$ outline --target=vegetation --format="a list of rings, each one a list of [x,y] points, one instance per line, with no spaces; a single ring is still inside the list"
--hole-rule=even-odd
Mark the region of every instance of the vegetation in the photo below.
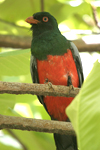
[[[25,37],[31,38],[30,26],[24,21],[27,17],[31,16],[33,13],[44,10],[50,12],[57,20],[60,26],[62,25],[66,25],[66,29],[61,29],[63,34],[67,34],[72,36],[70,31],[72,30],[73,35],[77,38],[83,37],[83,35],[92,34],[98,34],[100,31],[100,27],[98,23],[98,19],[100,17],[100,8],[99,1],[94,1],[94,3],[89,0],[83,2],[77,0],[72,2],[71,0],[68,1],[64,0],[52,0],[48,1],[44,0],[20,0],[0,0],[0,37],[1,35],[5,36],[5,40],[7,40],[7,35],[9,40],[11,36],[15,37],[17,36],[23,39]],[[16,49],[11,48],[14,46],[13,40],[11,44],[10,42],[10,47],[7,47],[5,41],[1,42],[1,38],[0,41],[0,80],[2,81],[13,82],[32,83],[30,72],[30,49],[20,49],[20,47]],[[0,149],[7,150],[34,150],[32,149],[41,150],[47,150],[55,149],[54,140],[53,142],[52,134],[25,131],[15,130],[5,130],[0,131]],[[0,94],[0,114],[4,115],[15,116],[19,116],[33,118],[50,119],[48,115],[42,106],[38,101],[36,96],[28,95],[20,95],[4,94]],[[77,29],[74,32],[73,29]],[[4,45],[1,47],[2,43]],[[97,6],[97,9],[94,7]],[[87,149],[89,148],[84,148]]]

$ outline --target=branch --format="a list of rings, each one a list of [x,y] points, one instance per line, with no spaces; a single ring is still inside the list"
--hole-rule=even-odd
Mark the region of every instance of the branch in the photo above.
[[[44,10],[44,0],[40,0],[41,2],[41,12],[45,11]]]
[[[91,4],[92,11],[93,17],[96,25],[100,30],[100,26],[97,15],[96,7]]]
[[[0,115],[0,129],[18,129],[22,130],[35,131],[41,132],[56,133],[70,135],[75,135],[75,133],[72,127],[71,123],[67,122],[57,121],[46,120],[36,119],[27,118],[19,117],[6,116]]]
[[[10,35],[0,35],[0,47],[6,47],[19,48],[30,48],[31,46],[31,37],[25,37]]]
[[[100,51],[100,43],[96,44],[87,44],[81,39],[77,39],[79,40],[73,40],[73,42],[76,46],[78,48],[79,52],[93,52]]]
[[[52,121],[36,119],[25,118],[19,117],[6,116],[0,115],[0,129],[16,129],[32,131],[45,132],[53,133],[66,134],[71,134],[75,135],[75,133],[71,125],[71,123],[66,122]],[[59,96],[67,96],[73,97],[77,95],[79,91],[79,88],[72,89],[68,89],[70,88],[66,86],[59,86],[53,85],[49,86],[48,84],[32,84],[24,83],[0,82],[0,94],[6,93],[13,94],[34,94],[38,95]]]
[[[7,35],[0,35],[0,47],[5,47],[20,48],[24,48],[22,49],[30,48],[31,46],[31,37],[23,37],[19,36]],[[100,51],[100,43],[96,44],[87,44],[81,39],[77,39],[79,40],[75,40],[73,41],[74,43],[77,47],[80,52],[87,52],[85,51],[91,52],[96,51]]]
[[[72,97],[75,97],[79,92],[79,88],[70,89],[68,86],[60,86],[52,85],[52,87],[51,87],[47,84],[34,84],[24,83],[8,82],[1,82],[0,80],[0,94],[6,93],[11,94],[30,94],[34,95],[35,93],[35,95],[54,96]]]

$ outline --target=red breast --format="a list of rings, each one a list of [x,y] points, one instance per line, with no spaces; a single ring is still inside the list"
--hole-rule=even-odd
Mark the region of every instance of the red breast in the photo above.
[[[67,50],[67,53],[63,54],[65,55],[55,56],[49,55],[47,56],[47,60],[37,60],[37,66],[39,81],[42,85],[43,84],[47,81],[48,81],[55,85],[63,85],[67,86],[68,76],[72,77],[71,78],[72,84],[74,87],[78,87],[79,85],[79,80],[77,71],[76,67],[72,54],[71,50]],[[49,113],[54,119],[61,121],[66,121],[67,119],[67,117],[65,113],[65,108],[70,104],[73,99],[72,97],[59,97],[47,96],[43,99]]]

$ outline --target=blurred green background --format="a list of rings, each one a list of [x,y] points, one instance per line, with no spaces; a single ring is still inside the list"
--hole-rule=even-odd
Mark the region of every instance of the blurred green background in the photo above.
[[[57,20],[59,24],[59,27],[63,34],[69,39],[74,39],[81,38],[84,36],[92,34],[93,32],[97,33],[100,31],[96,25],[95,26],[94,19],[92,13],[91,4],[97,7],[97,14],[100,19],[100,1],[92,1],[88,0],[84,1],[78,0],[73,1],[69,0],[70,1],[64,0],[26,0],[0,0],[0,35],[10,35],[24,37],[26,36],[31,37],[30,25],[23,21],[28,17],[37,12],[42,10],[50,12]],[[0,81],[15,82],[32,83],[30,73],[30,49],[16,49],[10,48],[0,47]],[[52,134],[44,133],[40,133],[28,131],[12,130],[2,130],[0,133],[0,149],[3,150],[48,150],[55,149],[55,147]],[[50,118],[42,106],[39,102],[36,96],[28,95],[18,95],[4,94],[0,94],[0,114],[4,115],[15,116],[27,117],[31,118],[50,119]],[[16,138],[13,137],[15,134]]]

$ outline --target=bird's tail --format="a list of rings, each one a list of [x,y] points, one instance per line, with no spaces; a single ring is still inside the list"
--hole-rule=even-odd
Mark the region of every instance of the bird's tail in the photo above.
[[[65,135],[54,133],[55,144],[56,144],[57,149],[55,150],[78,150],[77,145],[77,140],[75,135]],[[67,122],[70,122],[69,118],[68,117]]]
[[[63,135],[55,133],[54,134],[55,143],[57,148],[56,150],[78,150],[77,147],[77,145],[76,136],[72,135]]]

